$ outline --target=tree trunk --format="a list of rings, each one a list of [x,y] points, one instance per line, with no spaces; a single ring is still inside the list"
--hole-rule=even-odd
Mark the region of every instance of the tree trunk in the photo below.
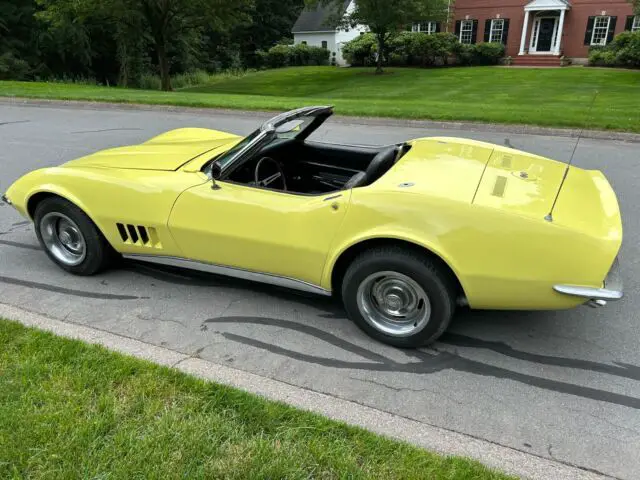
[[[378,46],[378,52],[376,69],[375,74],[383,74],[383,57],[385,45],[385,38],[384,34],[377,34]]]
[[[169,67],[169,62],[166,49],[166,44],[163,40],[159,42],[157,42],[157,48],[156,46],[157,53],[160,72],[161,82],[161,90],[166,91],[172,91],[171,83]]]

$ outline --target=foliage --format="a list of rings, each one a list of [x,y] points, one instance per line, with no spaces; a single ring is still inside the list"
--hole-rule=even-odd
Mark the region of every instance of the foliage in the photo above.
[[[391,39],[389,43],[389,50],[395,61],[391,61],[397,65],[418,66],[424,67],[448,65],[451,59],[455,54],[458,43],[456,36],[450,33],[437,33],[429,35],[410,32],[402,32]]]
[[[394,34],[404,29],[406,25],[422,19],[435,20],[443,20],[446,16],[448,3],[444,0],[387,0],[383,3],[379,0],[358,0],[355,4],[355,8],[343,22],[352,25],[360,24],[366,25],[375,36],[377,43],[377,50],[382,54],[377,56],[376,67],[376,73],[382,73],[382,66],[385,58],[389,58],[390,54],[387,50],[387,43]],[[335,9],[335,16],[341,16],[345,4],[344,0],[306,0],[307,5],[313,6],[319,4],[332,5]]]
[[[468,66],[487,65],[497,65],[504,55],[505,50],[503,44],[499,43],[495,43],[483,42],[484,43],[472,44],[458,44],[455,53],[458,59],[459,64]]]
[[[0,0],[0,78],[31,79],[90,78],[107,85],[133,86],[148,85],[150,78],[163,73],[165,88],[170,88],[173,75],[200,70],[215,72],[226,69],[236,70],[255,67],[257,49],[266,50],[289,34],[305,0],[242,0],[231,2],[224,0]]]
[[[374,34],[370,33],[366,33],[358,36],[352,40],[342,45],[342,54],[345,60],[350,64],[354,66],[365,66],[374,65],[376,60],[376,54],[378,50],[378,45]]]
[[[640,68],[640,31],[632,32],[626,31],[619,34],[606,46],[597,48],[592,48],[589,53],[589,64],[596,66],[612,66]]]
[[[397,66],[418,66],[422,67],[454,65],[496,65],[504,55],[504,45],[497,43],[483,43],[468,45],[459,43],[456,36],[450,33],[437,33],[429,35],[421,33],[403,32],[390,37],[386,45],[384,56],[390,64]],[[355,66],[366,66],[375,64],[375,60],[378,50],[378,46],[375,35],[369,33],[360,36],[347,43],[343,46],[343,55],[348,62]]]
[[[265,52],[263,51],[258,52],[260,59],[259,64],[264,67],[273,68],[279,68],[287,66],[302,66],[327,65],[329,62],[330,52],[326,49],[314,46],[309,46],[305,44],[289,45],[278,44],[274,46]]]

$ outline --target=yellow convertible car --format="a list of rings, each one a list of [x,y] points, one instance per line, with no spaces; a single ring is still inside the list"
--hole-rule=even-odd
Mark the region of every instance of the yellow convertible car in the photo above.
[[[349,317],[372,337],[398,347],[415,347],[434,341],[445,331],[458,304],[478,309],[565,309],[586,303],[595,306],[623,297],[616,262],[622,239],[621,217],[615,193],[600,171],[587,171],[535,155],[489,143],[448,137],[422,138],[377,148],[312,142],[308,138],[332,113],[331,106],[306,107],[276,116],[246,137],[208,129],[186,128],[170,131],[138,145],[104,150],[56,167],[36,170],[15,181],[2,199],[34,222],[37,237],[50,259],[66,271],[81,275],[95,274],[119,257],[239,277],[341,298]]]

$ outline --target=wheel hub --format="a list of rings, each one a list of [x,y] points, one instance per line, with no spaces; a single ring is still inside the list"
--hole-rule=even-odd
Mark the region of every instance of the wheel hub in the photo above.
[[[424,328],[428,322],[431,314],[431,307],[427,294],[419,284],[409,277],[398,272],[379,272],[366,278],[359,287],[357,297],[358,307],[365,320],[377,329],[389,335],[396,336],[406,336],[415,334]]]
[[[57,212],[51,212],[43,216],[40,222],[40,233],[45,247],[54,258],[61,263],[70,266],[74,266],[82,263],[86,256],[86,242],[78,226],[72,219],[61,213]]]

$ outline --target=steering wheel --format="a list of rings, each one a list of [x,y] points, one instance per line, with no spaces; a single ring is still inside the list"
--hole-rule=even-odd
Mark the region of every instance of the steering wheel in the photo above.
[[[254,174],[255,186],[274,188],[275,187],[271,186],[274,182],[281,181],[283,191],[287,191],[287,189],[284,171],[280,163],[270,157],[262,157],[256,165]],[[275,165],[277,172],[261,180],[260,177],[260,167],[266,163],[270,163]]]

